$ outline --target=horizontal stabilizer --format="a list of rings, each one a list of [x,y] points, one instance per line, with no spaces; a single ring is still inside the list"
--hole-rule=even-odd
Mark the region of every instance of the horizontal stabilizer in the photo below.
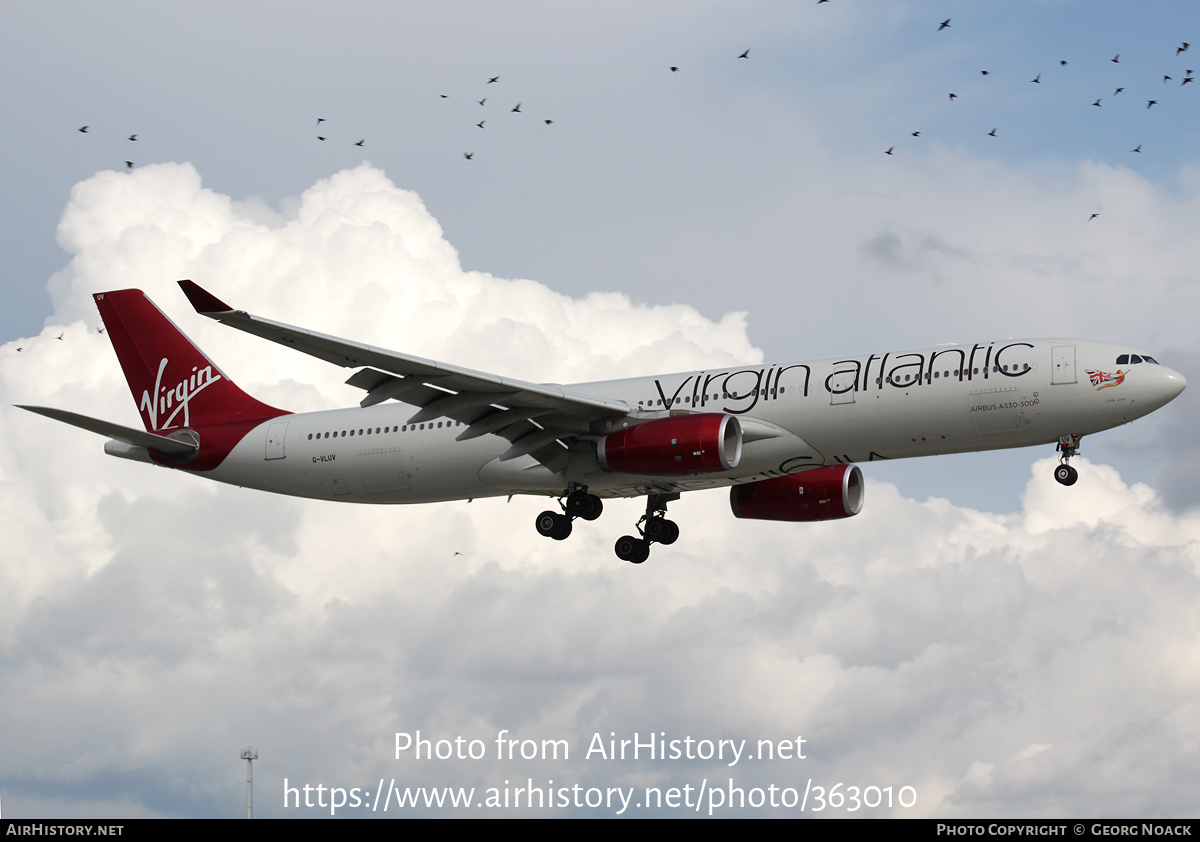
[[[153,449],[161,453],[182,454],[194,454],[199,447],[193,442],[166,437],[62,410],[44,407],[17,405],[18,407],[116,440],[133,446]]]

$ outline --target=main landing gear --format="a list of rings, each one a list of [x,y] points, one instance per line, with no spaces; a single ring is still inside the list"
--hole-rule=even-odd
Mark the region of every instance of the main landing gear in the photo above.
[[[639,565],[648,559],[652,543],[671,544],[678,539],[680,531],[676,523],[666,518],[667,504],[680,498],[678,493],[666,494],[652,494],[647,496],[646,512],[638,522],[637,529],[640,537],[624,536],[616,542],[615,551],[620,559]],[[561,541],[570,536],[574,519],[579,518],[590,521],[599,517],[603,509],[603,504],[600,498],[589,493],[584,485],[574,485],[559,502],[564,512],[544,511],[536,518],[536,529],[544,536]]]
[[[649,557],[651,543],[672,544],[679,538],[679,529],[676,523],[665,518],[668,503],[679,498],[678,492],[673,494],[656,494],[648,495],[646,512],[636,525],[641,537],[624,536],[615,543],[615,551],[618,558],[636,564],[641,564]]]
[[[585,486],[577,486],[559,501],[564,511],[562,514],[551,511],[545,511],[538,515],[536,522],[536,528],[541,535],[561,541],[569,537],[572,531],[572,521],[578,517],[591,521],[599,517],[603,509],[603,504],[601,498],[588,493]]]
[[[1069,465],[1069,459],[1077,454],[1082,436],[1069,434],[1060,436],[1057,449],[1060,453],[1060,463],[1054,470],[1055,479],[1064,486],[1071,486],[1078,480],[1078,471]]]

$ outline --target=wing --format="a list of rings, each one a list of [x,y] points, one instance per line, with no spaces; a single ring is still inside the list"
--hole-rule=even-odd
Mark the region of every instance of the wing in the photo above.
[[[178,282],[197,312],[237,329],[283,344],[336,365],[360,369],[345,382],[368,392],[359,404],[365,407],[392,399],[419,407],[408,423],[420,423],[443,416],[468,425],[458,437],[459,441],[494,433],[512,444],[500,457],[502,462],[528,454],[554,473],[566,468],[568,449],[576,438],[604,434],[607,422],[626,416],[632,409],[626,402],[586,395],[556,386],[535,384],[489,374],[329,336],[234,310],[190,280]]]

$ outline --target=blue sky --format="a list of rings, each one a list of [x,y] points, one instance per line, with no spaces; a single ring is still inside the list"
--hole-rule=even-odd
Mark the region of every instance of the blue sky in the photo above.
[[[629,4],[568,11],[551,4],[457,4],[445,12],[410,4],[287,4],[95,7],[85,4],[13,8],[4,59],[11,138],[3,167],[10,198],[4,226],[15,234],[10,279],[17,292],[0,322],[6,335],[26,334],[50,313],[42,281],[63,263],[52,232],[71,185],[99,169],[173,160],[194,162],[208,185],[239,199],[258,197],[274,208],[336,169],[368,160],[423,197],[471,268],[538,280],[567,290],[622,289],[650,302],[689,301],[714,316],[740,306],[743,280],[787,271],[808,287],[805,259],[762,219],[799,203],[818,211],[847,193],[872,192],[883,164],[905,173],[949,154],[988,164],[1066,171],[1082,160],[1131,169],[1171,195],[1197,150],[1193,89],[1179,85],[1194,53],[1175,54],[1195,16],[1187,2],[1155,4],[1153,13],[1129,3],[910,4],[910,3]],[[725,246],[711,237],[719,229],[753,249]],[[524,100],[524,121],[508,110]],[[893,145],[897,160],[875,160]],[[923,196],[910,197],[919,215]]]
[[[142,287],[245,386],[295,409],[349,405],[341,373],[194,320],[172,282],[189,275],[235,305],[332,333],[526,379],[568,381],[711,365],[760,355],[767,362],[1018,336],[1081,336],[1142,346],[1196,382],[1198,84],[1181,84],[1200,48],[1200,16],[1190,2],[805,3],[626,3],[585,9],[551,3],[44,4],[9,8],[0,53],[7,116],[0,366],[4,403],[46,403],[131,423],[133,411],[88,296],[99,289]],[[430,776],[389,759],[391,733],[409,728],[486,738],[501,726],[579,741],[615,729],[779,739],[803,728],[821,775],[918,786],[925,815],[1180,815],[1191,803],[1196,771],[1176,748],[1194,744],[1194,680],[1173,667],[1195,657],[1196,435],[1191,391],[1156,416],[1084,441],[1084,478],[1068,498],[1049,482],[1051,447],[869,466],[865,514],[811,529],[733,522],[721,498],[677,503],[685,538],[636,577],[611,558],[611,541],[637,513],[615,505],[598,530],[553,547],[532,532],[536,500],[369,511],[250,495],[103,457],[98,439],[8,411],[0,469],[11,544],[0,649],[0,718],[11,723],[0,779],[8,815],[236,815],[242,744],[260,745],[265,814],[277,814],[281,779],[481,784],[515,773],[617,782],[684,779],[674,767],[481,766]],[[1104,748],[1141,775],[1129,782],[1096,772],[1085,759]],[[499,348],[483,301],[521,327],[525,342]],[[227,700],[254,677],[263,692]],[[340,241],[322,219],[354,233]],[[1134,687],[1166,687],[1152,700]]]

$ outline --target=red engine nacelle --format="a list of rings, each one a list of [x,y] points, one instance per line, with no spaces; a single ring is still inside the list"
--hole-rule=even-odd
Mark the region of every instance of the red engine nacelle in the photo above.
[[[703,413],[668,417],[646,422],[608,435],[597,443],[597,455],[601,467],[607,471],[655,476],[673,476],[719,472],[734,468],[739,464],[742,447],[742,433],[740,424],[735,416],[716,413]]]
[[[863,478],[860,469],[854,465],[835,465],[732,487],[730,497],[732,512],[739,518],[799,522],[837,519],[855,515],[861,510],[864,494]]]

